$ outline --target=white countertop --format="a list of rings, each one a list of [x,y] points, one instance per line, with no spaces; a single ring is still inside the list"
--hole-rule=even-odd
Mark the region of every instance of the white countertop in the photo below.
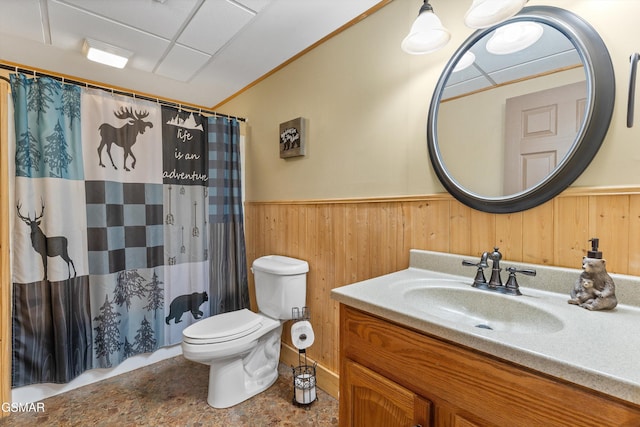
[[[536,277],[517,276],[523,296],[504,296],[548,311],[563,322],[559,330],[542,333],[525,333],[484,329],[455,322],[427,314],[415,304],[408,304],[403,295],[403,286],[437,277],[481,293],[490,292],[471,288],[476,268],[461,266],[461,260],[479,261],[458,255],[416,250],[412,250],[408,269],[334,289],[331,295],[337,301],[412,328],[483,352],[636,404],[640,404],[640,277],[611,274],[617,287],[618,307],[609,311],[591,311],[567,303],[570,291],[582,270],[551,267],[519,263],[501,260],[501,267],[533,268],[538,272]],[[503,271],[503,283],[508,275]],[[485,273],[489,279],[490,267]]]

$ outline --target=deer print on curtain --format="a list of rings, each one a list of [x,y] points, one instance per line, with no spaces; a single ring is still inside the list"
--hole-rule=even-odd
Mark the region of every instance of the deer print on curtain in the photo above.
[[[16,128],[15,208],[12,222],[13,278],[13,387],[37,383],[66,383],[88,369],[113,367],[129,357],[180,342],[182,328],[211,313],[207,301],[209,291],[208,139],[207,119],[149,102],[67,84],[46,77],[30,78],[19,74],[11,76]],[[187,309],[171,302],[187,300],[192,295],[198,295]]]
[[[42,259],[43,266],[44,280],[47,280],[47,262],[49,257],[55,258],[59,256],[66,262],[69,270],[68,280],[71,278],[71,268],[73,268],[74,278],[77,274],[75,267],[68,253],[68,241],[66,237],[60,236],[49,237],[45,235],[40,227],[41,221],[44,214],[44,202],[40,214],[32,219],[28,216],[22,215],[20,211],[20,203],[17,204],[17,212],[18,218],[25,222],[31,228],[30,236],[33,249],[39,254]]]

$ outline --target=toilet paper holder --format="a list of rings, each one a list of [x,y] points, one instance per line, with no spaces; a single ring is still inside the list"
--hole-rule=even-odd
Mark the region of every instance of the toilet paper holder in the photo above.
[[[318,400],[316,390],[316,370],[317,362],[312,365],[308,363],[306,350],[313,342],[313,334],[311,331],[311,336],[307,338],[306,336],[297,337],[301,344],[298,348],[299,357],[298,360],[298,366],[292,366],[293,374],[293,398],[292,402],[296,405],[308,408],[312,403]],[[307,306],[300,308],[296,307],[292,308],[292,319],[297,322],[308,322],[310,318],[310,312]],[[292,336],[292,341],[296,341]],[[305,343],[308,338],[310,340]]]
[[[296,321],[303,320],[309,320],[310,318],[310,311],[308,307],[306,306],[302,306],[304,307],[293,307],[292,310],[292,320]]]

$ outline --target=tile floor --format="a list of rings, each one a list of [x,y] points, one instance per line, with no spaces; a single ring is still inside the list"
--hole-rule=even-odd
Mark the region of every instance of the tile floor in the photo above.
[[[105,426],[196,426],[200,427],[217,426],[231,427],[252,426],[310,426],[317,427],[338,425],[338,401],[321,390],[317,390],[318,400],[308,407],[298,407],[293,404],[293,384],[291,367],[281,364],[279,380],[266,391],[251,399],[228,409],[214,409],[206,403],[208,383],[208,366],[192,362],[179,356],[140,369],[95,383],[43,400],[44,412],[33,412],[15,413],[0,419],[0,426],[18,427],[23,426],[84,426],[98,427]]]

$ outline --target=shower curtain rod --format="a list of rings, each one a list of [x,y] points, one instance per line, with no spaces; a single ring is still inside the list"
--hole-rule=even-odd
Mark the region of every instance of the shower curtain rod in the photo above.
[[[98,85],[81,80],[71,79],[62,76],[25,68],[0,62],[0,69],[3,69],[29,75],[45,77],[48,77],[59,81],[89,88],[98,89],[115,94],[127,96],[138,99],[155,102],[161,105],[177,108],[183,110],[211,115],[215,117],[223,117],[237,120],[242,122],[246,122],[246,118],[238,117],[220,113],[214,111],[188,104],[183,104],[178,102],[160,99],[161,98],[136,93],[131,91],[125,91],[105,86]],[[9,80],[1,76],[0,78],[7,81]]]

